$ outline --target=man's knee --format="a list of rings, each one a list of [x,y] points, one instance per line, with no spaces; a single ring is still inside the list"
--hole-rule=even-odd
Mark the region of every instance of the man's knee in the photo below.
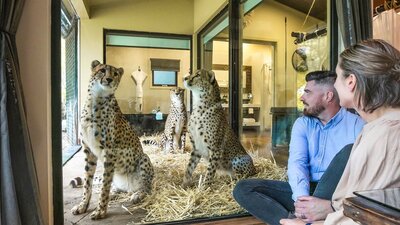
[[[335,155],[335,156],[330,163],[326,171],[333,170],[337,173],[339,169],[340,173],[340,177],[346,165],[350,155],[352,148],[353,144],[349,144],[345,146]]]
[[[344,161],[345,163],[343,164],[346,164],[350,155],[353,145],[354,144],[349,144],[345,146],[338,152],[338,153],[334,158],[332,161],[334,160],[339,161]]]
[[[233,190],[233,195],[236,200],[239,200],[243,198],[250,190],[249,191],[250,187],[248,185],[248,180],[244,179],[245,180],[240,180],[235,186]]]

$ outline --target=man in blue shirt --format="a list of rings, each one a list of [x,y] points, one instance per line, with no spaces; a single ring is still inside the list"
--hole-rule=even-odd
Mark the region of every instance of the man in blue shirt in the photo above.
[[[257,179],[250,179],[239,181],[232,193],[238,203],[256,217],[269,224],[279,224],[280,219],[287,218],[294,209],[294,205],[298,198],[312,195],[322,199],[330,199],[340,178],[350,153],[351,147],[362,128],[364,123],[360,117],[340,107],[338,95],[334,87],[336,76],[335,72],[323,71],[315,71],[306,75],[307,83],[303,94],[300,99],[304,104],[303,116],[297,119],[293,126],[291,136],[288,166],[288,174],[289,182]]]

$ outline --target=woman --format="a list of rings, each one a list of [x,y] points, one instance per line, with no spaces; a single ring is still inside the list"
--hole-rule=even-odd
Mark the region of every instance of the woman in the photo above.
[[[337,75],[335,86],[338,92],[341,106],[349,108],[354,108],[367,123],[355,142],[348,162],[332,198],[332,212],[327,215],[324,221],[310,222],[309,218],[313,211],[313,205],[305,202],[316,199],[305,199],[296,203],[296,215],[303,219],[283,219],[279,222],[283,225],[302,224],[358,224],[343,215],[343,200],[348,197],[352,197],[354,191],[400,187],[400,173],[398,169],[400,165],[400,67],[400,52],[383,40],[367,40],[350,47],[342,52],[336,69]]]

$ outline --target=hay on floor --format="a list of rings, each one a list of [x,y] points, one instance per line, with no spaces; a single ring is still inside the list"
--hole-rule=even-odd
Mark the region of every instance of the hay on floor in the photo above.
[[[154,167],[155,174],[152,193],[147,197],[141,203],[128,208],[123,208],[129,212],[132,212],[139,209],[147,212],[145,218],[139,223],[149,223],[173,221],[195,218],[220,216],[243,213],[246,211],[239,206],[233,198],[232,191],[237,181],[232,179],[228,176],[219,176],[215,178],[212,186],[207,188],[203,185],[204,177],[206,173],[207,164],[202,159],[196,169],[193,175],[194,186],[184,190],[181,185],[187,164],[190,157],[190,153],[165,154],[157,147],[153,145],[144,145],[144,150],[149,156]],[[258,172],[253,178],[258,178],[280,180],[286,180],[286,169],[279,167],[268,159],[252,156]],[[118,199],[113,201],[124,202],[130,197],[126,194],[121,194]]]

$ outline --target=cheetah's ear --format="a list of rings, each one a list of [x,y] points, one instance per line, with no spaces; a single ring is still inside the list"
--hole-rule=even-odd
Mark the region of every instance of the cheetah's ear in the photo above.
[[[210,83],[213,84],[215,83],[215,73],[212,71],[208,71],[208,73],[210,76]]]
[[[123,75],[124,73],[124,69],[122,67],[117,69],[120,75]]]
[[[92,60],[91,67],[92,72],[95,72],[95,68],[99,65],[101,64],[98,60],[94,60],[93,62]]]

